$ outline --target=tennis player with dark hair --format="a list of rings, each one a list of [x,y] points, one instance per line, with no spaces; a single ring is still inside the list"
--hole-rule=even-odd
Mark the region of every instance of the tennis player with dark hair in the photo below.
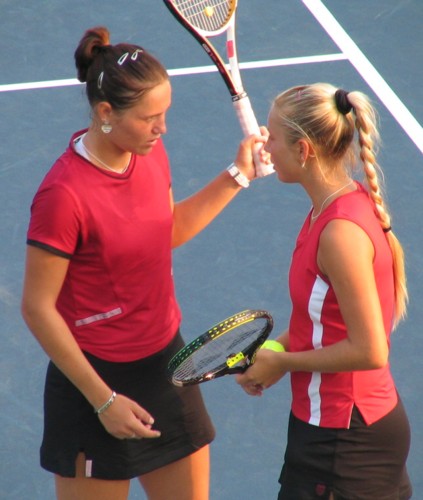
[[[130,478],[138,477],[149,499],[207,500],[209,485],[209,443],[213,440],[214,430],[197,387],[176,388],[166,380],[166,369],[169,359],[184,345],[179,332],[181,314],[175,297],[172,273],[171,250],[191,239],[213,220],[255,175],[251,160],[251,143],[258,140],[252,136],[239,150],[235,167],[223,172],[199,192],[179,203],[173,201],[169,164],[161,137],[166,131],[166,114],[171,104],[171,87],[166,69],[140,45],[121,44],[111,45],[107,28],[97,27],[86,32],[76,49],[75,58],[79,81],[84,82],[93,117],[89,128],[75,133],[67,149],[48,172],[33,200],[28,235],[26,270],[22,304],[23,316],[29,328],[50,358],[45,385],[45,421],[41,453],[41,466],[55,474],[57,498],[61,500],[119,500],[127,498]]]
[[[335,500],[405,500],[411,498],[411,488],[406,469],[410,440],[409,422],[395,386],[389,366],[390,333],[406,312],[407,294],[403,250],[391,227],[391,218],[384,200],[376,154],[379,138],[376,122],[376,113],[368,98],[361,92],[347,92],[325,83],[293,87],[281,94],[273,101],[268,120],[269,138],[265,148],[270,154],[280,182],[301,184],[313,204],[298,235],[290,267],[289,282],[292,310],[288,329],[278,338],[286,353],[263,349],[258,352],[255,364],[236,379],[248,394],[257,395],[274,384],[287,372],[291,374],[292,402],[285,461],[280,478],[281,488],[278,500],[330,499]],[[352,180],[353,168],[362,167],[365,184]]]

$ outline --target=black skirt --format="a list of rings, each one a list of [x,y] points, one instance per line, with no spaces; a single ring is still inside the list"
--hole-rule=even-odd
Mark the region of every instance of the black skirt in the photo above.
[[[407,500],[411,498],[412,490],[406,468],[406,462],[410,445],[410,430],[408,420],[400,399],[397,406],[383,418],[369,426],[366,425],[357,408],[353,409],[351,424],[349,429],[322,428],[305,423],[291,414],[288,431],[288,441],[283,469],[280,477],[281,489],[278,500],[327,500],[332,491],[335,500]]]
[[[44,434],[40,452],[41,466],[47,470],[64,477],[75,477],[75,461],[79,452],[84,452],[86,459],[86,476],[113,480],[130,479],[145,474],[189,455],[211,442],[214,438],[215,432],[205,406],[198,386],[180,388],[172,385],[166,378],[166,370],[169,360],[184,344],[179,332],[174,340],[161,352],[142,360],[126,363],[114,363],[101,360],[89,354],[84,354],[102,378],[113,390],[134,400],[150,413],[155,420],[154,428],[161,431],[161,437],[152,439],[116,439],[106,431],[90,404],[69,380],[50,362],[47,372],[44,399]]]

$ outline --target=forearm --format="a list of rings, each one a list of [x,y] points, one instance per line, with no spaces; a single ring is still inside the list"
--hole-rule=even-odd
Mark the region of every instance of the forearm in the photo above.
[[[174,204],[173,219],[173,229],[172,244],[173,248],[177,247],[185,243],[191,239],[204,229],[232,200],[242,189],[230,175],[228,172],[224,171],[201,190],[188,198],[179,202]]]
[[[53,362],[64,374],[81,392],[93,407],[97,408],[104,404],[110,396],[112,391],[108,386],[99,376],[86,359],[69,329],[60,314],[55,310],[43,313],[42,311],[32,312],[27,309],[24,313],[24,318],[29,328],[45,352]]]
[[[385,363],[376,359],[370,354],[365,346],[356,345],[348,339],[343,340],[325,348],[296,352],[281,353],[280,359],[281,369],[284,371],[289,371],[293,372],[297,371],[331,373],[352,371],[359,370],[368,370],[381,368]]]

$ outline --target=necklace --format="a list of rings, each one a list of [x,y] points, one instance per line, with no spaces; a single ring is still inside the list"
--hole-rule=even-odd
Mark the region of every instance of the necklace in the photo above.
[[[108,165],[90,151],[86,146],[84,142],[83,138],[81,138],[81,144],[86,153],[104,167],[105,169],[116,173],[123,174],[126,172],[129,166],[131,158],[129,160],[125,167],[121,170],[120,171],[113,168]]]
[[[350,180],[347,184],[343,186],[331,194],[327,197],[325,199],[322,203],[319,211],[315,216],[314,213],[314,208],[311,216],[311,220],[313,221],[319,217],[323,210],[323,208],[328,200],[329,200],[344,189],[351,185],[354,181]]]

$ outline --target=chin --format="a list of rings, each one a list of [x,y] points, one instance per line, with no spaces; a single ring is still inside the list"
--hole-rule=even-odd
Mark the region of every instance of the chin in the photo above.
[[[152,145],[146,146],[148,145],[141,147],[140,147],[137,149],[136,154],[141,155],[139,156],[144,156],[150,153],[151,153],[152,150],[154,146]]]
[[[285,182],[283,171],[282,173],[279,169],[275,168],[275,172],[278,178],[281,182]]]

